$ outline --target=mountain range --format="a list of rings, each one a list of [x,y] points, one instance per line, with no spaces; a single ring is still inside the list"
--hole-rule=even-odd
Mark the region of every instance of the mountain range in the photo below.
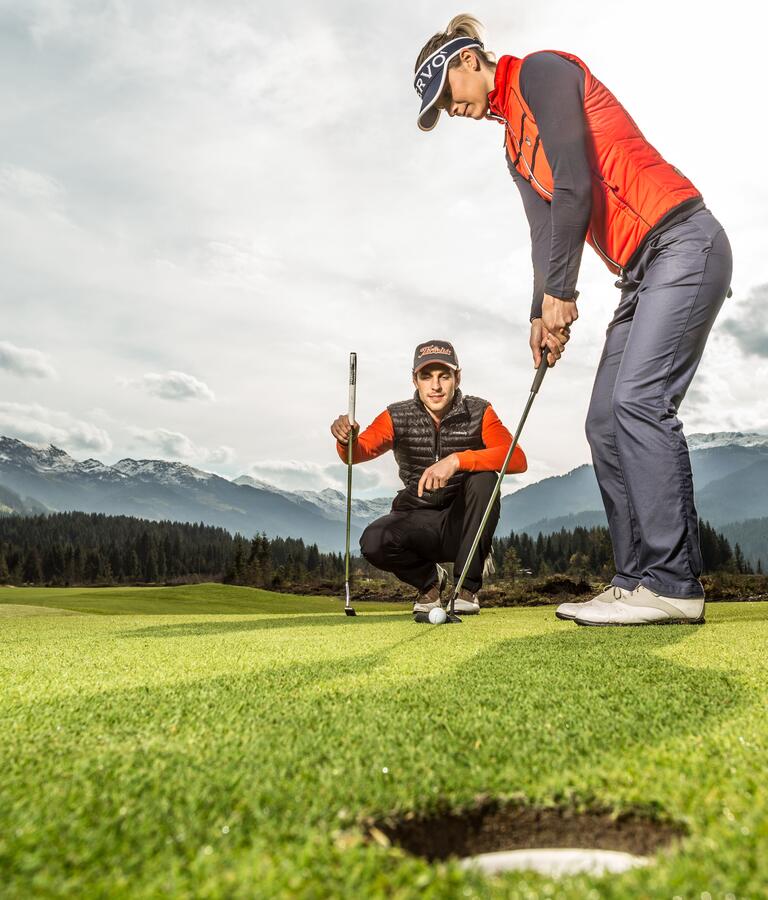
[[[78,461],[54,445],[39,446],[0,436],[0,513],[33,514],[46,511],[75,510],[130,515],[156,520],[167,519],[218,525],[247,536],[264,530],[269,536],[300,537],[326,551],[343,549],[346,502],[344,494],[331,488],[320,491],[286,491],[247,475],[231,480],[178,462],[125,458],[109,466],[95,459]],[[692,435],[688,440],[699,514],[727,534],[735,524],[746,557],[768,561],[768,550],[762,537],[752,541],[749,535],[766,532],[765,527],[748,525],[747,521],[768,518],[768,435],[756,433],[722,432]],[[605,525],[605,517],[592,465],[582,465],[565,474],[546,478],[504,497],[498,534],[520,531],[549,533],[565,527]],[[367,523],[389,511],[392,497],[369,500],[353,498],[351,532],[353,548]]]
[[[128,515],[150,519],[198,522],[220,526],[247,536],[264,531],[270,536],[301,537],[327,551],[338,551],[344,542],[344,512],[333,512],[345,499],[337,492],[320,491],[315,500],[270,488],[238,483],[178,462],[124,459],[110,466],[92,458],[79,462],[54,445],[36,446],[3,436],[0,445],[0,511],[29,513],[67,510]],[[364,525],[377,515],[375,502],[371,508],[357,504],[350,534],[355,545]]]
[[[711,434],[694,434],[688,439],[695,490],[696,505],[700,516],[716,526],[749,519],[768,516],[768,435],[754,433],[722,432]],[[561,476],[554,476],[523,488],[504,498],[499,533],[522,530],[537,532],[557,530],[562,526],[553,524],[567,517],[572,524],[605,524],[602,502],[592,465],[582,465]]]

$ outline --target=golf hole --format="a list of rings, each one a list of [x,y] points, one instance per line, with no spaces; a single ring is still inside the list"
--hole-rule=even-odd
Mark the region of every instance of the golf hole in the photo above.
[[[608,809],[581,811],[565,808],[542,808],[483,800],[469,809],[425,816],[410,813],[398,818],[391,817],[367,823],[367,838],[381,844],[399,846],[407,852],[434,862],[458,857],[465,867],[476,867],[489,874],[515,870],[531,870],[553,877],[585,873],[596,875],[621,872],[651,863],[654,852],[670,845],[686,833],[680,825],[657,821],[637,811],[614,814]]]

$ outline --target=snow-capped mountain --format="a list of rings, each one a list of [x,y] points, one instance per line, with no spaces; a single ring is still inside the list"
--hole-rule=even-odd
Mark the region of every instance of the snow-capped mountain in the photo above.
[[[293,492],[281,489],[268,482],[246,475],[242,475],[232,480],[235,484],[248,486],[259,490],[263,490],[278,495],[295,503],[297,499],[297,495]]]
[[[160,460],[135,460],[131,458],[125,458],[112,465],[112,469],[127,477],[139,478],[166,484],[187,484],[197,482],[206,482],[215,476],[210,473],[197,469],[185,464]]]
[[[338,490],[327,488],[320,491],[290,491],[281,489],[262,480],[246,475],[241,475],[232,482],[241,485],[246,485],[274,493],[294,503],[308,503],[315,507],[331,521],[340,521],[346,518],[346,495]],[[363,525],[389,512],[392,501],[391,497],[376,498],[368,500],[353,497],[351,510],[353,520]]]
[[[346,494],[331,488],[327,488],[321,491],[297,491],[297,495],[316,505],[327,512],[331,518],[335,518],[346,515]],[[357,517],[368,521],[387,514],[390,510],[392,502],[392,497],[375,498],[368,500],[358,499],[353,496],[351,505],[353,517]]]
[[[768,435],[759,433],[719,432],[710,434],[694,434],[688,438],[695,491],[695,501],[700,518],[719,528],[742,522],[768,517]],[[497,534],[507,534],[511,531],[526,531],[531,534],[546,533],[580,525],[587,527],[606,523],[602,502],[592,466],[583,465],[561,476],[554,476],[528,486],[504,498]],[[754,545],[751,557],[768,559],[768,547]]]
[[[717,432],[713,433],[695,433],[686,439],[690,450],[695,450],[737,446],[742,447],[768,447],[768,434],[753,432],[744,433],[740,432]]]
[[[264,530],[269,536],[301,537],[325,550],[339,550],[344,544],[344,526],[329,516],[327,510],[302,498],[254,485],[242,485],[182,463],[159,460],[123,459],[111,466],[94,459],[78,462],[61,449],[51,445],[38,446],[5,437],[0,439],[0,486],[11,493],[0,512],[51,510],[58,511],[76,510],[128,515],[157,520],[174,520],[218,525],[249,537]],[[358,519],[353,522],[352,535],[355,543],[362,529]]]
[[[121,477],[119,472],[95,459],[90,458],[80,462],[74,459],[62,449],[56,447],[52,444],[42,445],[27,443],[8,437],[0,437],[0,466],[7,466],[23,468],[45,475],[55,476],[60,475],[117,478]]]
[[[709,434],[695,434],[688,438],[697,507],[701,517],[716,525],[768,516],[768,435],[755,433],[720,432]],[[538,529],[551,530],[550,523],[558,522],[564,517],[584,515],[592,522],[595,513],[602,515],[603,506],[592,466],[583,465],[561,476],[554,476],[528,486],[504,498],[499,533],[506,533],[511,530],[528,530],[536,533]]]
[[[301,537],[325,549],[338,551],[343,547],[346,500],[344,493],[330,488],[318,491],[287,491],[246,475],[232,481],[176,461],[123,459],[111,466],[92,458],[79,462],[54,445],[39,446],[0,436],[0,487],[9,492],[0,504],[0,513],[48,510],[76,510],[214,524],[248,536],[264,530],[270,536]],[[768,517],[768,434],[719,431],[712,434],[694,434],[689,439],[698,513],[717,527]],[[498,534],[508,534],[511,530],[537,533],[605,522],[600,495],[591,465],[582,465],[563,475],[547,478],[503,498]],[[366,524],[389,511],[391,498],[364,500],[353,497],[352,518],[353,547]]]

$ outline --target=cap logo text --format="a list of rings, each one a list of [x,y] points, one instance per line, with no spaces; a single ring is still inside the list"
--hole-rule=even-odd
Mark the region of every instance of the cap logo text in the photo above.
[[[431,345],[420,348],[419,355],[421,357],[431,354],[453,355],[450,349],[436,345]]]

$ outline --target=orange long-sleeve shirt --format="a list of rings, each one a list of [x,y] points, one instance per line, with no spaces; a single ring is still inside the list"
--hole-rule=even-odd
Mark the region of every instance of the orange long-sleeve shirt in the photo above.
[[[482,427],[483,450],[467,450],[457,454],[461,471],[499,471],[512,441],[512,436],[489,404],[483,416]],[[394,428],[389,411],[385,410],[359,435],[353,446],[353,464],[369,461],[392,449],[394,438]],[[507,468],[507,473],[521,473],[527,470],[527,462],[524,452],[518,444],[514,451]],[[347,446],[337,441],[337,452],[342,461],[347,462]]]

